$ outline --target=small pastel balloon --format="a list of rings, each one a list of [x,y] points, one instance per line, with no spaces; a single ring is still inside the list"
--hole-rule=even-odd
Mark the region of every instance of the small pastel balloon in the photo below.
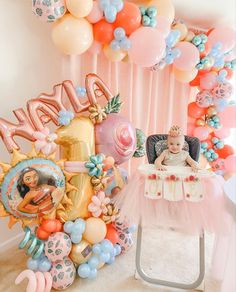
[[[93,6],[93,0],[85,0],[87,1],[81,0],[66,0],[66,6],[70,13],[74,16],[78,18],[87,17],[92,10]]]
[[[195,36],[194,32],[190,31],[189,30],[184,40],[189,42],[193,41],[192,40]]]
[[[191,69],[193,70],[186,71],[180,70],[174,67],[173,68],[173,72],[175,76],[175,78],[179,81],[183,83],[187,83],[191,81],[197,76],[198,72],[199,71],[195,68]]]
[[[86,226],[85,220],[81,219],[83,218],[79,218],[75,220],[74,225],[73,232],[80,233],[82,234],[85,230],[85,226]]]
[[[141,27],[131,34],[130,39],[132,44],[130,49],[128,52],[130,58],[134,63],[143,67],[151,67],[158,63],[164,56],[166,47],[164,37],[159,31],[154,28],[146,27]]]
[[[54,25],[52,32],[52,39],[57,48],[61,50],[64,53],[68,55],[79,55],[83,53],[92,45],[93,39],[93,31],[92,26],[86,19],[82,18],[78,19],[69,14],[67,14],[57,22]]]
[[[217,84],[217,76],[214,72],[211,72],[207,73],[200,77],[200,85],[201,89],[210,90],[214,88]]]
[[[47,258],[45,258],[41,260],[40,259],[38,267],[39,271],[43,272],[47,272],[50,271],[52,264]]]
[[[196,121],[196,125],[199,126],[205,126],[205,120],[203,119],[197,119]]]
[[[175,9],[173,4],[171,0],[164,0],[166,1],[158,0],[154,0],[148,3],[149,8],[151,6],[153,6],[157,8],[158,15],[166,17],[169,21],[170,25],[173,21],[175,16]]]
[[[196,104],[200,107],[204,108],[208,107],[212,104],[213,100],[213,97],[210,91],[204,90],[200,91],[199,91],[196,96]]]
[[[117,13],[117,11],[115,7],[116,6],[110,5],[108,6],[106,6],[104,10],[104,15],[107,22],[112,23],[115,21]]]
[[[81,264],[78,269],[77,271],[78,275],[82,278],[88,278],[88,277],[90,273],[90,268],[88,264]]]
[[[209,33],[208,38],[208,43],[212,46],[213,46],[218,43],[221,43],[221,49],[220,49],[222,53],[228,52],[234,48],[236,41],[236,33],[234,29],[227,27],[219,27],[214,29]]]
[[[43,240],[47,240],[51,233],[47,232],[40,226],[37,228],[36,234],[39,239]]]
[[[109,45],[105,45],[103,48],[104,55],[108,58],[107,59],[113,62],[118,62],[125,58],[125,57],[127,54],[127,52],[122,50],[113,50]]]
[[[72,243],[77,244],[80,242],[81,242],[82,238],[82,234],[73,232],[72,231],[71,238]]]
[[[236,105],[230,105],[226,107],[224,111],[223,111],[218,114],[220,118],[221,123],[224,127],[229,128],[236,128]]]
[[[106,252],[102,252],[99,256],[100,261],[103,262],[107,263],[110,259],[110,254]]]
[[[209,135],[209,131],[208,128],[204,127],[196,127],[194,131],[194,136],[198,138],[201,142],[202,141],[207,139]]]
[[[104,239],[101,243],[102,251],[105,252],[109,253],[110,252],[113,250],[113,245],[110,240],[106,239]]]
[[[193,102],[189,104],[188,107],[188,115],[193,118],[199,118],[205,114],[206,113],[206,109],[204,108],[199,107],[196,103],[197,102]]]
[[[67,221],[67,223],[66,221],[63,227],[63,228],[65,232],[70,234],[72,232],[74,224],[75,223],[71,221]]]
[[[94,244],[92,248],[93,253],[97,255],[101,253],[102,249],[100,244]]]
[[[91,269],[93,269],[97,268],[99,264],[99,260],[98,257],[94,256],[92,256],[88,261],[88,265],[89,265]]]
[[[52,267],[50,271],[53,281],[53,283],[52,285],[54,289],[59,290],[63,290],[69,287],[74,281],[76,274],[76,270],[72,261],[67,257],[66,257],[62,260],[54,262],[53,261]]]
[[[57,221],[59,220],[55,219],[46,219],[45,221],[44,219],[41,225],[41,229],[42,227],[46,232],[51,233],[51,232],[55,232],[57,228]]]
[[[212,89],[212,93],[215,98],[219,99],[223,98],[221,99],[226,99],[230,98],[230,97],[232,94],[233,90],[233,86],[228,82],[223,82],[225,83],[220,83],[215,87]]]
[[[165,16],[159,15],[157,17],[157,24],[156,29],[165,37],[169,34],[170,30],[170,23],[168,19]]]
[[[105,262],[110,265],[114,263],[115,261],[115,257],[113,256],[114,257],[110,257],[109,261]]]
[[[39,261],[37,259],[29,258],[27,261],[27,268],[31,270],[36,271],[38,270]]]
[[[216,136],[217,137],[221,139],[224,139],[230,136],[230,129],[223,126],[224,127],[222,127],[219,129],[214,131],[214,132]]]
[[[112,24],[110,23],[108,23],[103,19],[96,23],[95,23],[93,27],[94,39],[98,42],[102,44],[109,44],[113,39],[113,32],[114,28]]]
[[[35,15],[42,21],[47,22],[53,22],[60,18],[65,14],[66,10],[65,0],[51,1],[38,0],[36,1],[32,1],[32,10]]]
[[[89,22],[93,24],[99,21],[103,18],[103,12],[100,8],[98,1],[93,1],[93,5],[92,9],[89,14],[86,18]]]
[[[179,40],[180,41],[186,40],[184,39],[186,38],[188,33],[188,29],[186,25],[182,23],[178,23],[172,27],[172,29],[180,31],[180,35]]]
[[[115,252],[115,256],[119,255],[121,252],[121,248],[119,244],[115,244],[114,246]]]
[[[93,244],[97,243],[101,241],[105,238],[107,230],[106,225],[102,219],[98,218],[91,217],[86,220],[86,228],[84,233],[83,234],[84,239]]]
[[[181,54],[179,58],[174,59],[173,65],[174,63],[174,65],[177,69],[185,71],[192,70],[192,68],[194,68],[199,61],[200,58],[198,49],[192,43],[183,41],[185,42],[181,42],[177,43],[175,47],[179,49],[181,52]]]
[[[100,43],[95,40],[94,40],[92,44],[89,48],[88,51],[89,53],[97,55],[101,53],[102,49],[102,47],[101,43]]]
[[[89,274],[88,279],[95,279],[97,276],[97,269],[90,269],[90,273]]]

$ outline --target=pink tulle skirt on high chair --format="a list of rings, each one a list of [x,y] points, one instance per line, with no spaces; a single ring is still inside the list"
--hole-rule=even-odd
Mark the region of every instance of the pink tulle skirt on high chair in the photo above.
[[[155,225],[174,228],[180,231],[191,234],[200,234],[204,230],[218,234],[227,234],[229,225],[228,223],[229,215],[225,210],[225,206],[223,189],[224,179],[210,171],[201,170],[197,173],[193,173],[189,167],[168,167],[167,171],[157,171],[153,165],[147,164],[139,167],[135,175],[130,179],[128,183],[117,196],[115,199],[115,204],[120,210],[121,219],[125,219],[130,221],[130,223],[137,224],[141,221],[143,226],[148,225]]]

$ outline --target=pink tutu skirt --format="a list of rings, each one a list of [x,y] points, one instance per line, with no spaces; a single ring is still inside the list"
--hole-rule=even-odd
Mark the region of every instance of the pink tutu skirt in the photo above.
[[[129,181],[129,182],[115,198],[115,204],[120,210],[121,220],[128,219],[130,223],[135,224],[142,222],[142,226],[155,225],[174,228],[186,233],[193,234],[201,234],[202,230],[204,230],[218,234],[227,234],[229,230],[229,216],[225,208],[225,203],[223,189],[224,179],[221,177],[216,175],[201,179],[204,192],[204,199],[198,202],[192,202],[184,199],[179,201],[169,201],[163,198],[156,200],[151,199],[144,196],[145,188],[145,176],[137,172]]]

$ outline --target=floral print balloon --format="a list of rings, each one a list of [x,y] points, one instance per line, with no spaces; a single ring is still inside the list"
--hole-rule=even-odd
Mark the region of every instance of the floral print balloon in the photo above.
[[[232,96],[233,89],[232,85],[228,82],[224,82],[226,83],[219,83],[214,89],[213,87],[212,93],[215,98],[220,99],[226,99],[230,98],[231,94]]]
[[[203,90],[199,92],[198,93],[196,96],[196,103],[199,107],[203,108],[208,107],[212,104],[213,100],[213,96],[212,96],[211,92],[210,92],[206,90]]]
[[[32,3],[32,10],[35,15],[41,20],[45,22],[54,22],[65,14],[66,10],[65,0],[33,0]]]

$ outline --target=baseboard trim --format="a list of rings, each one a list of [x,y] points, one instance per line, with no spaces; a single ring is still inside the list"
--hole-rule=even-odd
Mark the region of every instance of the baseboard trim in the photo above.
[[[5,251],[14,246],[17,246],[18,240],[19,239],[21,238],[21,240],[24,236],[24,232],[22,232],[13,237],[9,239],[2,243],[0,243],[0,253],[4,252]]]

